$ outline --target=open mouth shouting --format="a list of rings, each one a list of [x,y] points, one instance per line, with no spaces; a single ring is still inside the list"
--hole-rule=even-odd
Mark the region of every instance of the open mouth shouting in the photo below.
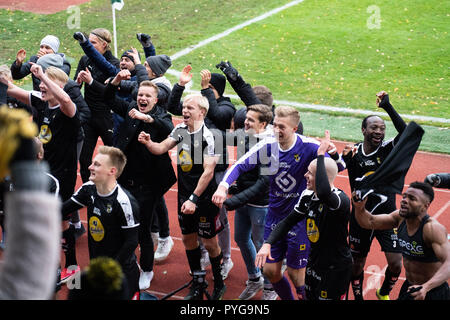
[[[148,111],[149,104],[147,100],[138,100],[138,107],[140,112],[144,113]]]

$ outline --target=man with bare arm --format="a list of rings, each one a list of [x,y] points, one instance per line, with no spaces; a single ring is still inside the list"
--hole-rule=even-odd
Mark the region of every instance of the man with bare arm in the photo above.
[[[400,209],[387,214],[372,215],[364,208],[367,198],[362,201],[352,201],[355,208],[355,216],[359,224],[364,228],[378,230],[398,227],[398,238],[403,257],[403,262],[406,273],[406,278],[399,295],[399,300],[450,300],[450,290],[447,282],[450,277],[450,244],[447,239],[447,229],[436,220],[429,216],[427,212],[434,197],[434,191],[429,184],[421,182],[413,182],[403,194],[400,204]]]

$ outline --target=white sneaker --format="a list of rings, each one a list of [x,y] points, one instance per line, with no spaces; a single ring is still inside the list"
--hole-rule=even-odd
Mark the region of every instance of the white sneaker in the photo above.
[[[155,261],[160,262],[166,259],[170,252],[174,244],[174,243],[171,237],[170,236],[162,240],[161,237],[158,241],[158,246],[156,252],[155,250],[154,259]]]
[[[248,300],[255,296],[258,292],[264,288],[264,277],[260,276],[258,281],[253,281],[247,280],[246,283],[246,287],[239,297],[239,300]]]
[[[231,258],[227,259],[224,259],[221,268],[221,274],[224,281],[227,278],[230,271],[233,267],[234,265],[231,259]]]
[[[153,271],[147,272],[143,272],[143,270],[140,274],[139,282],[139,286],[140,290],[144,290],[149,288],[154,275],[154,273]]]
[[[274,289],[263,288],[262,300],[277,300],[278,296]]]

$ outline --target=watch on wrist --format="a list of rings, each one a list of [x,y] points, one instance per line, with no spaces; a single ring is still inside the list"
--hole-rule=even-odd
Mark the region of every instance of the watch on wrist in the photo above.
[[[192,193],[188,199],[190,201],[194,203],[195,204],[197,204],[199,197],[193,193]]]

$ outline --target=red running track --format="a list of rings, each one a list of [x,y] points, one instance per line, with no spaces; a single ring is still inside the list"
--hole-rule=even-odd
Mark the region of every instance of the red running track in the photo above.
[[[170,232],[175,244],[171,253],[165,261],[156,264],[154,268],[155,275],[148,292],[160,298],[170,292],[175,290],[191,280],[184,248],[181,239],[181,234],[178,224],[176,208],[177,198],[177,188],[176,184],[166,193],[165,197],[169,213]],[[415,157],[405,180],[406,185],[417,180],[422,182],[429,173],[444,172],[450,172],[450,156],[425,152],[418,152]],[[376,240],[374,240],[365,267],[365,276],[363,289],[365,299],[372,300],[376,299],[375,290],[380,287],[384,277],[384,272],[387,265],[386,260]],[[245,287],[247,276],[245,266],[238,247],[234,241],[234,210],[228,213],[232,237],[232,259],[235,264],[226,281],[227,289],[224,299],[236,299]],[[435,198],[428,213],[450,230],[450,190],[435,188]],[[88,264],[87,237],[85,233],[77,242],[77,259],[82,268]],[[336,182],[336,186],[342,189],[349,195],[350,189],[346,170],[338,175]],[[403,271],[391,294],[391,298],[396,299],[401,286],[405,280]],[[64,286],[58,294],[57,299],[66,299],[68,290]],[[184,289],[170,299],[182,299],[187,293],[189,289]],[[343,149],[346,142],[334,141],[340,153]],[[207,270],[207,282],[213,283],[210,266]],[[80,212],[82,221],[86,226],[86,210],[84,209]],[[172,156],[173,164],[176,164],[175,153],[172,149]],[[257,300],[261,299],[261,292],[252,299]],[[81,184],[81,180],[78,176],[77,189]],[[230,149],[231,158],[235,155],[234,150]],[[348,299],[353,299],[352,292]],[[139,257],[139,249],[135,252]],[[62,253],[62,263],[64,263],[64,257]],[[213,291],[210,285],[209,292]]]

